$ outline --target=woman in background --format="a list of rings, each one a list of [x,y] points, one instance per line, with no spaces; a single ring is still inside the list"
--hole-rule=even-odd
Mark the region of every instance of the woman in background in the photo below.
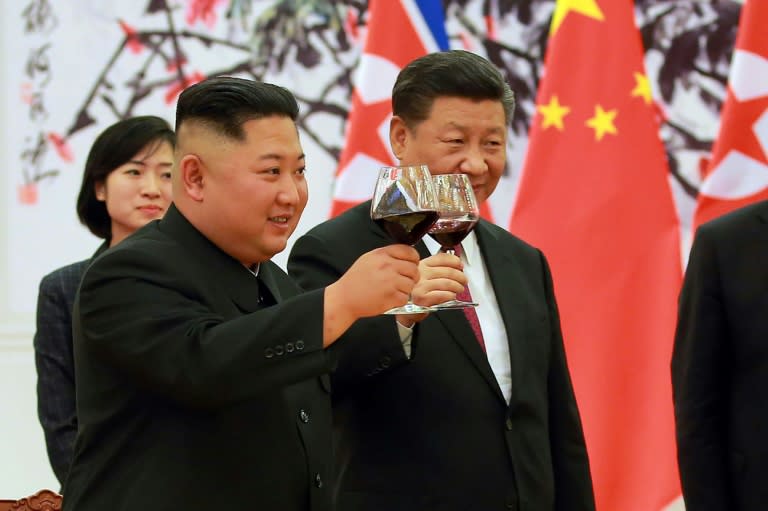
[[[74,298],[82,277],[91,260],[108,248],[115,245],[152,220],[162,218],[171,201],[171,172],[176,135],[166,121],[156,116],[139,116],[117,122],[101,133],[92,145],[86,163],[77,203],[77,212],[81,223],[105,241],[91,258],[62,267],[45,276],[40,283],[37,307],[37,328],[34,338],[35,359],[38,378],[37,387],[39,419],[44,431],[47,451],[54,472],[61,485],[65,481],[71,460],[78,424],[75,401],[75,387],[71,317]]]

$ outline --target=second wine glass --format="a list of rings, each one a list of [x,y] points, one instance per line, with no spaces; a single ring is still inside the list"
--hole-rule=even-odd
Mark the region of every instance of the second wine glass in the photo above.
[[[474,228],[480,217],[478,204],[469,178],[464,174],[444,174],[431,177],[437,199],[439,218],[429,231],[429,235],[439,243],[445,252],[455,254],[455,247],[459,245]],[[432,306],[437,310],[474,307],[479,303],[455,299]]]
[[[377,224],[397,243],[414,245],[426,234],[438,218],[437,203],[429,170],[426,165],[413,165],[415,166],[381,167],[377,180],[371,205],[371,218]],[[403,306],[388,310],[384,314],[413,314],[431,312],[433,308],[413,304],[410,295],[408,302]]]

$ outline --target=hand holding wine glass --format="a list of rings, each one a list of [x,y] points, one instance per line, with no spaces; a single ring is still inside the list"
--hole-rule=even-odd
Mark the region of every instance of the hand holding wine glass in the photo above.
[[[395,242],[413,246],[422,238],[438,219],[437,206],[431,176],[426,165],[397,167],[384,167],[380,170],[371,204],[371,217]],[[404,306],[391,309],[385,314],[417,314],[432,311],[431,307],[418,306],[410,300]]]
[[[461,243],[474,228],[480,217],[478,204],[469,178],[464,174],[444,174],[433,176],[432,179],[438,205],[439,218],[429,231],[429,235],[441,245],[443,251],[455,255],[455,247]],[[433,306],[434,310],[470,307],[476,307],[478,303],[459,300],[452,300]]]

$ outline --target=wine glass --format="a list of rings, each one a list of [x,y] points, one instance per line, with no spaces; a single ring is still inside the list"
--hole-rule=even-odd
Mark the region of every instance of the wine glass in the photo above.
[[[437,205],[430,173],[427,165],[413,165],[415,166],[382,167],[379,173],[371,205],[371,218],[377,224],[396,242],[413,246],[423,237],[438,218]],[[430,312],[432,308],[414,304],[410,298],[405,305],[388,310],[384,314],[410,314]]]
[[[472,231],[480,217],[478,204],[469,178],[464,174],[444,174],[431,177],[437,198],[439,218],[429,231],[429,235],[441,245],[443,251],[455,255],[455,247]],[[432,306],[438,310],[471,307],[475,307],[479,303],[460,300],[452,300]]]

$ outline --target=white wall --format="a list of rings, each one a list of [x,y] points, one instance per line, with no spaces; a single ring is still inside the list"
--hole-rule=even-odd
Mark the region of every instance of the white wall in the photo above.
[[[4,198],[0,212],[0,280],[0,337],[0,498],[15,498],[27,495],[42,488],[58,489],[58,484],[49,465],[45,451],[43,434],[37,420],[35,390],[36,376],[31,345],[34,316],[29,313],[13,313],[9,300],[7,267],[9,254],[12,248],[8,246],[8,227],[12,220],[4,204],[13,199],[14,191],[6,179],[0,179],[0,197]],[[0,140],[7,140],[9,136],[9,123],[1,122],[0,127]],[[5,145],[0,143],[0,162],[12,161]],[[0,37],[0,59],[5,56],[8,43],[5,37]],[[8,112],[5,101],[0,101],[0,119],[6,119]],[[7,90],[7,73],[0,73],[0,90]],[[10,175],[12,171],[8,170],[3,175]]]

